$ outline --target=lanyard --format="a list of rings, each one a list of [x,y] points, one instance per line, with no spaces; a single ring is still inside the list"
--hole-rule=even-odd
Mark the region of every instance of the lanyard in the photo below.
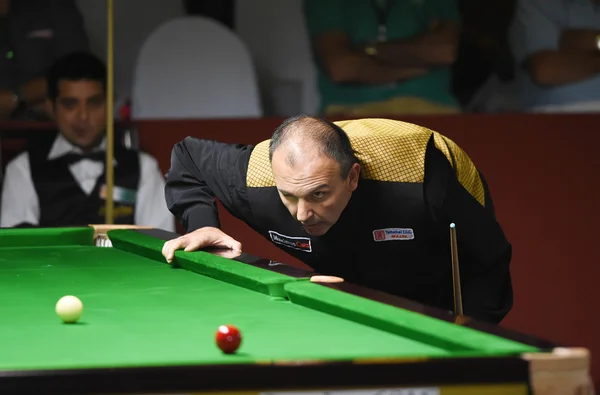
[[[378,26],[378,41],[383,42],[387,40],[387,21],[388,15],[390,11],[393,6],[394,0],[371,0],[372,5],[376,15]]]

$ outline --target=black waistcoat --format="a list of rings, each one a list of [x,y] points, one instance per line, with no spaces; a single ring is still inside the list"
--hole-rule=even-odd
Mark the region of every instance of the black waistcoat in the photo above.
[[[74,163],[77,159],[70,155],[60,157],[49,161],[48,156],[56,135],[51,138],[44,138],[36,141],[28,147],[31,175],[40,206],[40,219],[39,226],[43,227],[66,226],[81,226],[105,222],[105,201],[102,195],[106,176],[105,172],[99,177],[90,195],[86,194],[81,188],[69,169],[70,164]],[[137,192],[140,175],[139,154],[115,144],[114,151],[114,157],[117,163],[114,169],[114,224],[134,224],[135,192]],[[129,199],[121,199],[119,191],[129,190]],[[104,151],[98,155],[105,155]]]

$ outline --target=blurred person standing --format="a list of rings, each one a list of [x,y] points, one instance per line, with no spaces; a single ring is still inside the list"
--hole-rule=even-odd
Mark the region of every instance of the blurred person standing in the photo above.
[[[321,113],[328,115],[365,116],[404,114],[423,114],[456,113],[460,111],[459,103],[452,93],[451,68],[456,59],[460,34],[460,15],[455,0],[304,0],[304,13],[318,74],[318,83],[321,100]]]
[[[511,47],[515,55],[524,111],[537,112],[600,112],[600,0],[518,0],[516,13],[511,29]]]
[[[47,88],[44,76],[48,67],[61,56],[76,50],[87,50],[89,45],[82,15],[73,0],[0,0],[0,119],[26,119],[47,118],[48,114],[44,112],[44,105],[47,94]]]

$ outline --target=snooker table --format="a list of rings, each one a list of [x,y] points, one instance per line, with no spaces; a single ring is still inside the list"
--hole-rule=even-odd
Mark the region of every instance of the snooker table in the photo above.
[[[173,264],[167,264],[161,254],[162,245],[177,234],[150,228],[92,225],[87,227],[55,228],[0,229],[0,394],[195,394],[199,393],[264,394],[420,394],[593,394],[589,370],[590,356],[586,349],[562,347],[551,342],[491,325],[345,282],[327,283],[313,281],[313,273],[266,259],[220,250],[177,252]],[[84,304],[83,315],[76,324],[64,324],[54,312],[56,302],[64,295],[76,295]],[[242,333],[241,347],[234,354],[225,354],[215,345],[215,332],[221,324],[234,324]]]

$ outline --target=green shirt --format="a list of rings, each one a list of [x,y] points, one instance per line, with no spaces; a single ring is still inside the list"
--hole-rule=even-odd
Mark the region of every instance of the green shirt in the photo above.
[[[341,84],[332,81],[317,61],[318,81],[321,98],[321,110],[332,104],[349,105],[381,101],[396,97],[418,97],[436,103],[458,107],[458,103],[451,91],[451,67],[439,67],[422,76],[391,84],[379,85]],[[304,0],[304,11],[307,28],[311,39],[327,31],[345,31],[353,44],[359,45],[376,42],[379,33],[377,12],[375,6],[378,2],[371,0]],[[455,0],[391,0],[391,5],[387,19],[387,39],[391,40],[407,38],[424,33],[433,19],[460,21],[460,15]]]

